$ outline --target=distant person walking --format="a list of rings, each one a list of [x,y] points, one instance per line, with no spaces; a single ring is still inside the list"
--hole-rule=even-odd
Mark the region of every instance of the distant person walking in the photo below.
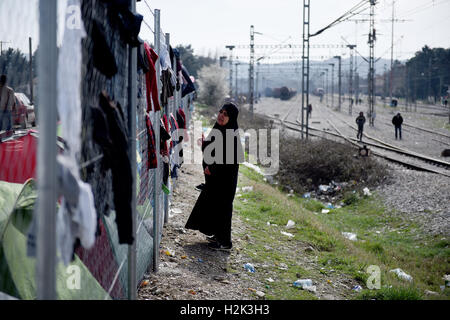
[[[364,116],[363,112],[360,112],[358,118],[357,116],[356,121],[358,128],[357,139],[359,139],[359,141],[362,141],[363,131],[364,125],[366,121],[365,117]]]
[[[310,104],[308,104],[307,109],[308,118],[311,118],[312,110],[312,105]]]
[[[398,136],[401,141],[402,137],[402,133],[401,128],[403,121],[403,119],[400,113],[399,113],[393,117],[392,122],[395,128],[395,139],[398,139]]]
[[[6,86],[7,80],[6,75],[1,75],[0,78],[0,131],[5,129],[6,131],[10,131],[12,128],[12,109],[14,105],[15,101],[14,92],[12,88]]]

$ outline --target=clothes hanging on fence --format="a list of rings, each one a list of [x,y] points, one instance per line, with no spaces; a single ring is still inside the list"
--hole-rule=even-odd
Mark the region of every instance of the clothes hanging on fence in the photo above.
[[[171,137],[166,128],[164,124],[163,119],[160,119],[160,152],[162,156],[169,156],[169,152],[167,144],[167,141],[171,139]]]
[[[146,114],[146,119],[145,124],[146,122],[147,143],[147,169],[152,169],[157,168],[158,164],[156,150],[156,143],[154,130],[149,116],[147,115]]]
[[[78,167],[74,161],[66,155],[57,155],[57,168],[56,172],[58,197],[63,197],[56,218],[56,232],[57,246],[64,264],[67,265],[74,259],[74,249],[78,240],[84,248],[89,249],[94,245],[97,226],[97,217],[92,190],[90,185],[81,181],[78,175]],[[30,257],[36,257],[37,216],[34,216],[30,229],[27,236],[27,255]]]
[[[195,87],[190,77],[190,75],[186,68],[183,65],[182,67],[183,82],[182,89],[182,97],[186,96],[186,95],[195,91]]]
[[[173,157],[170,158],[174,160],[174,165],[181,167],[181,166],[183,162],[183,149],[182,144],[183,136],[180,132],[180,127],[177,121],[172,113],[171,113],[169,117],[171,128],[170,127],[173,146]]]
[[[168,48],[163,37],[161,37],[160,40],[160,52],[159,50],[160,56],[160,63],[162,70],[167,70],[168,68],[172,68],[172,66],[169,50],[168,52]]]
[[[189,135],[187,131],[187,125],[186,116],[183,110],[184,109],[180,107],[177,111],[177,120],[179,124],[179,125],[183,130],[182,129],[183,137],[183,141],[188,142],[189,140]]]
[[[124,116],[120,104],[115,104],[109,97],[104,90],[99,97],[101,110],[103,111],[108,127],[108,131],[112,146],[108,142],[104,145],[100,145],[104,154],[104,158],[108,156],[107,162],[110,166],[112,174],[112,183],[114,198],[114,204],[116,215],[116,222],[118,230],[119,244],[132,244],[134,240],[132,229],[132,210],[131,205],[133,181],[132,178],[131,164],[128,153],[128,134],[124,120]]]
[[[109,12],[114,20],[117,21],[122,40],[132,47],[138,47],[142,42],[138,37],[143,19],[143,16],[137,13],[131,12],[127,6],[127,8],[119,7],[111,7]]]
[[[97,20],[93,20],[93,23],[91,36],[93,43],[93,63],[95,68],[96,68],[103,74],[108,78],[112,78],[118,71],[118,70],[115,58],[109,46],[105,37],[105,33],[101,22]]]
[[[63,40],[58,55],[57,100],[58,115],[62,125],[61,135],[69,147],[66,150],[76,163],[75,157],[80,152],[81,148],[82,114],[81,97],[82,68],[83,64],[82,57],[82,39],[86,37],[83,21],[81,20],[79,28],[64,28]],[[80,0],[69,0],[67,6],[80,6]],[[73,12],[66,12],[66,20],[72,17]],[[81,19],[81,14],[75,18]]]
[[[168,105],[168,101],[170,97],[173,97],[175,88],[175,84],[174,86],[171,77],[172,79],[172,71],[170,68],[166,68],[168,69],[162,71],[161,79],[162,83],[161,102],[164,108]]]
[[[154,111],[158,111],[162,109],[159,103],[159,97],[157,85],[158,78],[156,72],[155,64],[158,58],[158,56],[154,50],[150,47],[148,43],[144,43],[145,51],[150,70],[146,74],[146,80],[147,102],[147,112]],[[153,101],[153,107],[151,106]]]
[[[144,74],[150,71],[149,63],[147,57],[146,58],[145,46],[143,42],[138,48],[137,51],[137,64],[138,70],[142,70]]]
[[[168,183],[169,169],[169,153],[167,145],[167,141],[170,140],[171,137],[165,127],[162,119],[159,121],[161,122],[160,127],[160,153],[162,157],[163,169],[163,182],[166,187]]]

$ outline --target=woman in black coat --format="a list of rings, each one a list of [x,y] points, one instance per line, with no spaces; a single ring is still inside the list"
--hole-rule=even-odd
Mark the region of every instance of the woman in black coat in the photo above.
[[[231,224],[234,199],[238,178],[239,163],[243,161],[243,151],[238,132],[238,125],[237,121],[239,110],[233,103],[227,103],[220,110],[215,124],[209,135],[202,144],[203,158],[203,166],[205,177],[205,185],[197,201],[185,226],[187,229],[198,230],[206,235],[210,242],[209,247],[213,249],[227,251],[232,248],[231,233]]]

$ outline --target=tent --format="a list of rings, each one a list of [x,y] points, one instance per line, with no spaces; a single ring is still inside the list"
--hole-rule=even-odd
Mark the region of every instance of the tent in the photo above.
[[[36,199],[36,184],[33,179],[29,179],[22,185],[0,181],[0,291],[10,296],[22,299],[36,299],[36,259],[27,256],[27,232],[32,219],[33,211]],[[74,261],[67,267],[60,261],[56,267],[56,290],[58,299],[106,299],[111,298],[98,282],[83,262],[76,256]],[[79,288],[72,286],[71,281],[73,273],[69,271],[75,268],[80,271],[80,284]]]

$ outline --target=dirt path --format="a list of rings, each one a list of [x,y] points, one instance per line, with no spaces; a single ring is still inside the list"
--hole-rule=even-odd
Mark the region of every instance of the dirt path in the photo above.
[[[276,265],[272,261],[262,264],[252,262],[252,258],[245,254],[245,247],[254,242],[249,235],[251,226],[240,218],[237,212],[233,212],[232,231],[233,249],[228,253],[209,249],[204,235],[197,231],[183,229],[200,192],[194,187],[204,181],[201,164],[184,164],[180,172],[177,184],[171,203],[169,222],[164,227],[160,250],[161,260],[158,273],[150,273],[146,275],[138,294],[139,299],[160,300],[226,300],[265,299],[265,294],[268,284],[266,279],[270,278],[285,285],[292,286],[292,282],[296,280],[284,275],[285,269],[300,266],[314,274],[313,280],[317,287],[316,298],[332,300],[339,299],[346,299],[355,294],[350,288],[358,283],[347,276],[335,273],[325,276],[321,267],[317,261],[317,256],[308,244],[299,243],[288,238],[280,243],[269,242],[264,246],[265,250],[273,250],[287,256],[292,263],[288,265]],[[243,267],[246,262],[253,263],[258,272],[249,274]],[[247,179],[240,173],[239,181],[241,183]],[[263,184],[261,188],[270,188],[270,186]]]
[[[206,236],[197,231],[183,229],[185,224],[198,197],[200,192],[195,189],[196,185],[204,182],[201,164],[183,164],[171,202],[169,222],[164,226],[160,254],[161,260],[158,272],[146,275],[144,282],[138,293],[139,299],[162,300],[213,300],[226,299],[231,300],[252,299],[252,291],[247,289],[252,285],[241,278],[239,273],[229,274],[229,267],[239,254],[240,248],[239,239],[234,238],[234,249],[229,253],[211,250],[207,246]],[[240,220],[234,214],[233,221],[233,233],[242,228]]]

